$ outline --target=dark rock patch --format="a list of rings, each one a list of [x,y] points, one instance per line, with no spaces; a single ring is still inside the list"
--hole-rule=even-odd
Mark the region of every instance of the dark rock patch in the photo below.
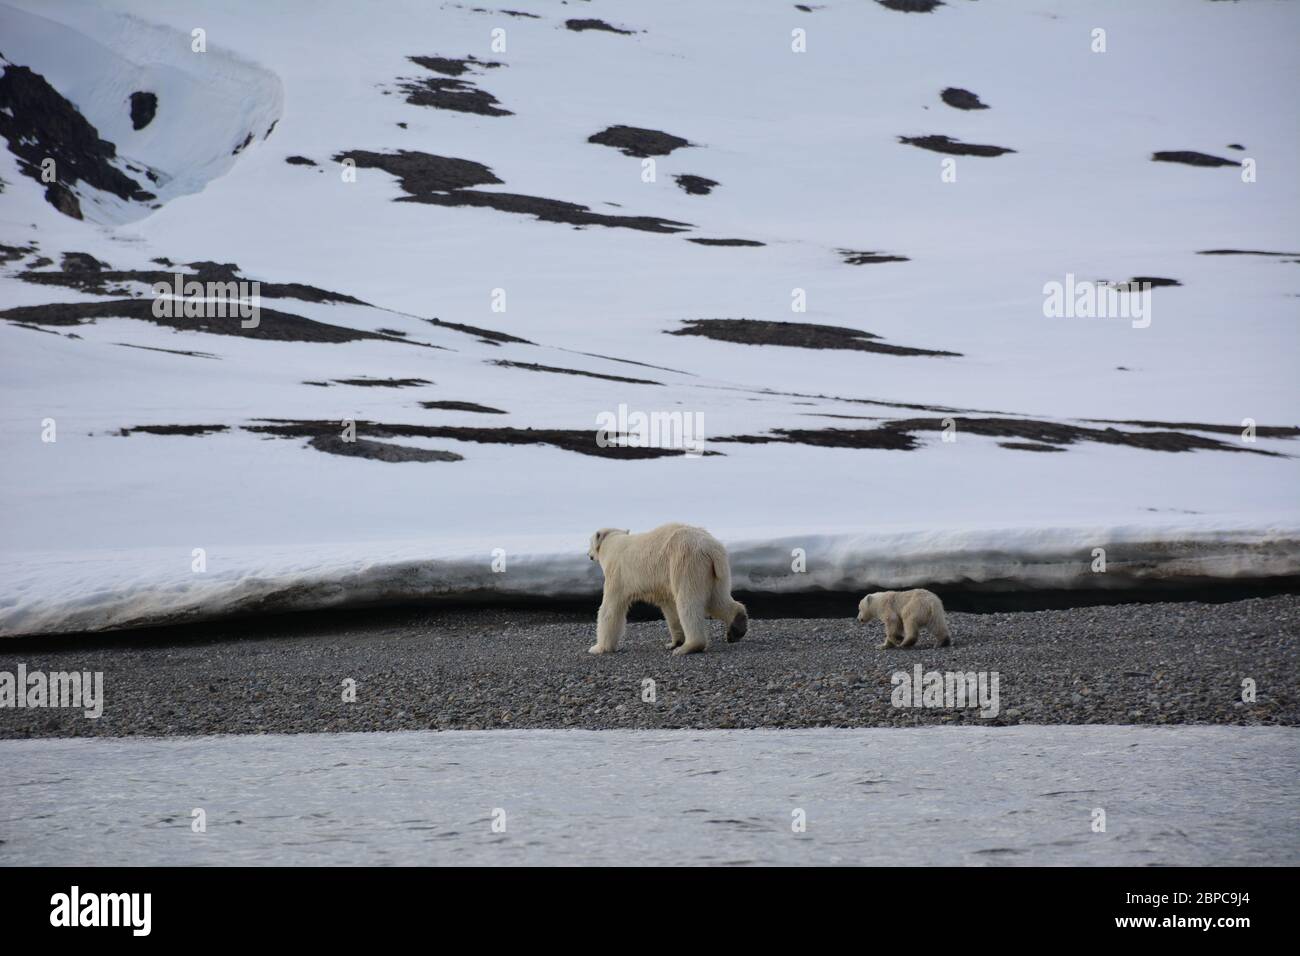
[[[688,241],[699,245],[721,247],[760,247],[765,246],[765,243],[759,241],[735,238],[688,238]]]
[[[33,242],[24,246],[0,244],[0,266],[9,262],[21,260],[35,252],[37,248],[37,243]]]
[[[1130,279],[1127,284],[1131,290],[1139,289],[1144,285],[1152,287],[1178,287],[1183,284],[1178,280],[1169,278],[1148,276],[1137,276]]]
[[[951,107],[963,110],[978,110],[989,109],[988,105],[983,103],[975,93],[961,88],[944,88],[940,95],[943,102]]]
[[[232,151],[232,155],[237,155],[250,145],[254,137],[252,132],[249,132],[246,136],[240,143],[236,145]]]
[[[406,95],[406,102],[410,104],[487,116],[504,116],[513,115],[511,111],[502,108],[495,96],[464,80],[445,78],[422,78],[403,81],[399,87]]]
[[[508,414],[505,411],[476,403],[460,401],[423,401],[419,403],[421,407],[431,410],[457,411],[487,414]]]
[[[156,198],[114,165],[117,156],[114,144],[100,138],[95,127],[82,116],[75,106],[60,94],[40,75],[25,67],[8,64],[0,76],[0,136],[5,137],[22,173],[41,183],[41,163],[47,158],[53,160],[57,180],[46,185],[45,199],[59,211],[73,218],[82,218],[79,202],[72,189],[79,181],[128,201],[142,202]]]
[[[857,251],[846,249],[840,249],[836,251],[842,256],[845,263],[855,265],[910,261],[909,257],[893,255],[868,251]]]
[[[600,19],[589,18],[587,19],[572,19],[566,20],[565,25],[568,30],[578,32],[590,30],[595,30],[624,35],[633,35],[635,31],[618,28]]]
[[[427,386],[435,384],[429,381],[417,378],[390,378],[382,379],[360,378],[334,380],[336,384],[349,386],[368,387],[399,388]]]
[[[1184,431],[1200,431],[1221,434],[1239,435],[1244,429],[1239,425],[1222,425],[1186,422],[1169,422],[1145,420],[1101,420],[1089,419],[1088,421],[1104,424],[1124,425],[1152,429],[1164,429]],[[1288,439],[1300,438],[1300,428],[1283,426],[1256,426],[1255,433],[1258,437]]]
[[[978,156],[983,157],[995,157],[1008,153],[1013,153],[1017,150],[991,145],[969,144],[954,140],[945,135],[925,135],[927,136],[908,137],[900,136],[898,140],[902,143],[945,154]]]
[[[490,192],[475,190],[458,190],[454,192],[405,198],[401,200],[447,206],[468,206],[490,208],[509,213],[531,215],[542,221],[570,224],[579,227],[591,225],[634,229],[641,231],[672,234],[691,228],[691,224],[648,216],[615,216],[593,212],[589,207],[580,204],[519,194]]]
[[[382,327],[375,330],[381,333],[387,335],[399,337],[407,337],[408,333],[404,331]]]
[[[674,176],[677,185],[690,195],[707,195],[720,184],[716,181],[700,176],[688,174]]]
[[[382,439],[421,437],[489,444],[524,445],[544,445],[591,456],[621,459],[646,459],[684,455],[684,450],[654,447],[641,447],[610,442],[604,448],[597,444],[597,429],[536,429],[532,428],[412,425],[356,421],[357,434]],[[338,423],[334,421],[264,419],[265,424],[243,426],[246,431],[286,438],[333,438],[338,436]]]
[[[123,343],[113,343],[119,346],[185,356],[212,359],[218,359],[218,356],[210,353],[190,350],[178,350]]]
[[[386,462],[451,462],[464,460],[463,456],[449,451],[427,449],[364,439],[345,441],[336,434],[312,436],[308,441],[309,446],[323,452],[348,457],[357,457]]]
[[[1241,166],[1240,162],[1195,151],[1160,151],[1152,154],[1152,161],[1170,162],[1202,167]]]
[[[18,278],[29,283],[64,287],[99,295],[125,295],[131,293],[130,284],[138,283],[150,286],[159,283],[173,284],[179,266],[165,259],[154,261],[170,266],[173,271],[138,270],[117,270],[85,253],[65,253],[62,258],[62,269],[57,271],[35,271],[30,269],[18,274]],[[183,282],[259,282],[259,296],[264,299],[291,298],[318,304],[338,303],[369,305],[352,296],[301,283],[278,283],[253,280],[241,275],[237,264],[198,261],[184,265],[193,271],[181,274]]]
[[[693,146],[690,142],[680,137],[660,131],[621,125],[615,125],[590,136],[587,142],[617,148],[626,155],[640,158],[668,155],[676,149]]]
[[[931,12],[940,6],[944,5],[943,0],[876,0],[883,6],[891,10],[910,13],[920,12],[925,13]]]
[[[851,350],[905,356],[942,356],[959,357],[960,353],[897,346],[878,341],[880,337],[875,334],[852,328],[805,323],[744,319],[696,319],[684,321],[685,328],[667,331],[673,335],[695,335],[725,342],[752,345],[770,345],[812,349]]]
[[[760,444],[779,443],[808,445],[818,447],[828,447],[911,451],[920,444],[915,438],[905,432],[883,428],[871,429],[850,429],[828,428],[824,429],[776,429],[767,435],[716,437],[712,441],[725,443]]]
[[[498,346],[507,343],[531,345],[536,344],[528,340],[506,333],[465,324],[448,322],[435,318],[427,318],[426,321],[435,326],[477,336],[482,344]]]
[[[296,155],[295,155],[286,158],[285,162],[291,165],[317,166],[316,162],[307,157]]]
[[[200,436],[228,431],[230,426],[217,424],[195,424],[191,425],[172,424],[168,425],[145,425],[119,429],[118,435],[127,437],[133,434]]]
[[[410,61],[433,72],[443,75],[439,78],[401,78],[398,88],[406,94],[406,103],[486,116],[501,116],[512,115],[511,111],[504,109],[493,95],[460,77],[472,69],[499,68],[502,63],[491,61],[481,61],[471,56],[461,59],[433,56],[409,56]]]
[[[1067,446],[1083,441],[1167,452],[1206,450],[1255,453],[1272,457],[1282,457],[1278,453],[1247,448],[1198,435],[1175,431],[1128,432],[1111,428],[1099,429],[1058,422],[1039,421],[1030,419],[956,417],[957,433],[1012,439],[1010,446],[1020,450],[1027,444],[1033,445],[1035,451],[1046,450],[1037,446]],[[713,438],[715,442],[768,443],[779,442],[836,447],[872,448],[907,450],[917,447],[916,435],[941,433],[945,425],[943,418],[917,418],[885,422],[874,429],[837,429],[805,430],[776,429],[765,435]]]
[[[409,56],[408,60],[431,71],[452,77],[461,76],[472,68],[497,68],[502,66],[501,62],[489,61],[480,61],[471,55],[460,59],[436,56]]]
[[[137,91],[130,94],[130,113],[134,130],[138,131],[148,126],[156,114],[158,100],[155,93],[144,91]]]
[[[1244,255],[1274,257],[1295,257],[1300,256],[1300,252],[1280,252],[1249,250],[1221,249],[1207,250],[1198,252],[1197,255],[1214,255],[1218,256],[1227,255]]]
[[[650,232],[673,233],[689,228],[690,224],[643,216],[614,216],[596,213],[585,205],[518,194],[480,191],[468,187],[503,183],[488,167],[476,162],[405,150],[394,153],[381,153],[364,150],[354,150],[336,154],[335,161],[350,159],[359,167],[381,169],[397,177],[402,187],[409,195],[398,200],[448,206],[470,206],[490,208],[505,212],[532,215],[541,220],[581,226],[590,225],[630,228]]]
[[[1066,450],[1064,447],[1053,445],[1030,442],[1013,442],[999,442],[998,446],[1006,449],[1039,452],[1062,452]]]
[[[1237,151],[1244,151],[1245,147],[1240,144],[1235,143],[1231,144],[1226,147]]]
[[[189,317],[181,315],[155,317],[152,299],[135,298],[79,303],[59,303],[13,308],[0,312],[0,318],[13,322],[52,326],[73,326],[103,318],[130,318],[182,331],[194,331],[278,341],[337,343],[366,339],[397,342],[408,345],[422,345],[370,332],[319,322],[302,316],[263,307],[259,311],[259,325],[245,329],[238,317]]]
[[[564,374],[632,384],[638,384],[659,386],[664,384],[656,381],[611,375],[559,367],[546,366],[533,363],[526,363],[504,360],[492,360],[490,364],[505,367],[556,374]]]

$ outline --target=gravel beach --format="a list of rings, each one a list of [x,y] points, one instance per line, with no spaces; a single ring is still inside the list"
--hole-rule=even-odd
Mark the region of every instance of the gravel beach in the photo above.
[[[595,619],[563,611],[412,608],[237,620],[156,631],[0,642],[0,672],[103,671],[103,716],[87,719],[78,708],[0,708],[0,738],[332,732],[428,729],[869,727],[947,724],[1300,724],[1296,690],[1300,645],[1300,595],[1283,595],[1221,604],[1180,603],[1138,604],[1013,613],[949,614],[954,646],[937,650],[925,634],[916,648],[881,650],[881,627],[843,619],[754,619],[744,641],[727,645],[717,624],[708,653],[674,659],[663,620],[632,622],[617,655],[591,656]],[[998,716],[981,718],[977,707],[894,707],[892,674],[921,670],[998,674]],[[1254,681],[1255,701],[1243,702],[1243,681]],[[344,701],[347,680],[355,681],[355,702]]]

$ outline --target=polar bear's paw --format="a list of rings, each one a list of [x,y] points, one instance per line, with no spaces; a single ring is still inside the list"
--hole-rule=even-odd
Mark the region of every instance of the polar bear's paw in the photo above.
[[[600,645],[596,644],[588,648],[588,653],[595,655],[606,653],[612,653],[612,650],[607,650]]]
[[[692,653],[701,652],[705,650],[705,646],[701,644],[695,645],[687,643],[675,647],[672,651],[673,656],[680,656]]]
[[[748,620],[746,611],[742,609],[733,619],[727,632],[726,637],[727,641],[733,643],[742,639],[747,632],[748,626]]]

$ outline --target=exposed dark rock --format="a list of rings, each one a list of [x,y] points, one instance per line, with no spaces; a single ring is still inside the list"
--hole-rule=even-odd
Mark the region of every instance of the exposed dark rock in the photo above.
[[[134,130],[140,130],[148,126],[156,114],[158,100],[155,93],[144,91],[137,91],[130,94],[130,113]]]
[[[471,402],[457,401],[423,401],[419,403],[423,408],[431,410],[457,411],[487,414],[507,414],[506,411]]]
[[[1066,446],[1084,441],[1167,452],[1203,450],[1253,453],[1273,457],[1285,457],[1278,454],[1177,431],[1121,431],[1113,428],[1097,429],[1066,423],[1014,418],[985,418],[953,417],[958,433],[1020,440],[1010,445],[1019,449],[1026,443],[1033,443],[1035,450],[1043,450],[1037,445]],[[776,429],[767,434],[713,438],[714,442],[766,443],[791,443],[823,446],[907,450],[917,446],[916,436],[923,434],[938,435],[945,429],[945,418],[916,418],[885,422],[873,429],[828,429],[814,430]]]
[[[497,427],[412,425],[356,421],[357,438],[399,439],[415,437],[451,440],[488,444],[525,445],[545,445],[590,456],[623,459],[646,459],[684,455],[682,448],[641,447],[611,442],[602,447],[597,441],[597,430],[593,428],[568,430]],[[246,431],[286,438],[336,438],[339,434],[338,422],[330,420],[301,420],[263,419],[264,424],[243,426]],[[706,456],[718,453],[705,451]]]
[[[502,63],[478,60],[471,56],[461,59],[433,56],[410,56],[410,61],[431,71],[442,74],[443,78],[402,79],[398,87],[407,95],[406,100],[409,104],[488,116],[501,116],[512,115],[510,111],[501,107],[497,99],[468,80],[459,78],[472,69],[498,68]]]
[[[336,384],[351,386],[397,388],[429,386],[435,383],[422,379],[416,378],[390,378],[382,379],[360,378],[334,380]]]
[[[180,309],[174,310],[172,316],[154,316],[153,300],[147,298],[71,303],[59,303],[13,308],[0,312],[0,317],[12,322],[51,326],[73,326],[103,318],[130,318],[184,331],[195,331],[279,341],[338,343],[365,339],[397,342],[408,345],[420,345],[380,334],[319,322],[294,314],[261,307],[258,314],[259,320],[257,327],[244,328],[239,317],[190,317],[176,314]]]
[[[84,253],[65,253],[60,271],[34,271],[34,267],[18,274],[18,278],[29,283],[66,287],[97,295],[126,295],[133,291],[130,287],[134,282],[151,286],[159,283],[172,284],[178,271],[178,265],[163,258],[160,263],[169,265],[173,271],[139,270],[116,270]],[[241,276],[237,264],[199,261],[187,265],[193,272],[179,273],[184,281],[213,282],[244,282],[259,281],[259,296],[265,299],[292,298],[314,303],[343,303],[359,305],[368,304],[354,297],[305,284],[264,282]]]
[[[621,125],[615,125],[590,136],[588,142],[612,147],[620,150],[626,155],[640,158],[667,155],[679,148],[690,147],[691,143],[680,137],[660,131]]]
[[[358,457],[387,462],[452,462],[464,460],[462,455],[447,451],[420,448],[364,439],[345,441],[338,434],[314,435],[308,441],[309,446],[325,453],[349,457]]]
[[[504,360],[492,360],[491,364],[504,367],[557,374],[564,374],[632,384],[654,385],[658,386],[664,384],[656,381],[597,373],[586,371]]]
[[[688,238],[688,241],[697,244],[706,246],[727,247],[760,247],[765,246],[765,243],[759,241],[735,238]]]
[[[79,181],[125,200],[141,202],[156,198],[113,164],[117,158],[115,145],[100,138],[96,130],[67,99],[60,94],[40,75],[25,67],[9,64],[0,75],[0,133],[8,142],[10,151],[17,157],[20,171],[41,183],[41,163],[47,159],[53,160],[56,181],[46,184],[45,198],[59,211],[74,218],[82,218],[79,202],[72,189]]]
[[[1198,252],[1199,255],[1244,255],[1274,257],[1295,257],[1300,256],[1300,252],[1281,252],[1250,250],[1220,249],[1208,250]]]
[[[877,0],[881,5],[891,10],[910,13],[915,12],[928,13],[943,5],[943,0]]]
[[[528,340],[506,333],[465,324],[448,322],[435,318],[427,318],[427,322],[438,327],[451,329],[460,332],[477,336],[482,344],[497,345],[508,343],[531,345],[535,344]]]
[[[993,157],[1016,152],[1016,150],[992,145],[969,144],[954,140],[945,135],[928,135],[913,137],[899,137],[899,142],[946,154]]]
[[[725,342],[752,345],[770,345],[814,349],[851,350],[905,356],[959,356],[960,353],[896,346],[878,341],[879,335],[851,328],[815,324],[746,319],[696,319],[684,321],[684,328],[667,331],[673,335],[697,335]]]
[[[249,132],[241,142],[236,145],[232,151],[232,155],[237,155],[250,145],[254,137],[252,132]]]
[[[943,90],[940,95],[943,102],[952,107],[963,110],[981,110],[990,108],[983,103],[975,93],[961,88],[950,87]]]
[[[317,166],[317,163],[309,158],[298,155],[294,155],[286,158],[285,162],[292,165]]]
[[[159,435],[199,436],[228,431],[230,426],[221,424],[201,424],[191,425],[169,424],[167,425],[145,425],[119,429],[118,435],[125,437],[136,433]]]
[[[909,257],[893,255],[883,253],[867,251],[857,251],[846,249],[840,249],[836,251],[842,256],[845,263],[855,265],[910,261]]]
[[[674,176],[677,184],[687,193],[693,195],[707,195],[720,184],[716,181],[700,176],[688,174]]]
[[[625,35],[632,35],[636,31],[618,28],[600,19],[587,18],[589,19],[570,19],[565,22],[566,28],[572,31],[579,32],[590,30],[595,30]]]
[[[1204,167],[1241,166],[1239,162],[1194,151],[1161,151],[1152,154],[1152,160],[1179,163],[1195,166]]]
[[[479,61],[472,55],[460,59],[436,56],[408,56],[409,60],[429,70],[451,77],[461,76],[472,68],[497,68],[502,66],[501,62],[489,61]]]

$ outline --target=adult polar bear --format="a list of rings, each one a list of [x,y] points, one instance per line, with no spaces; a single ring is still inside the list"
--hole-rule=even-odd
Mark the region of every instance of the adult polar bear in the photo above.
[[[746,633],[748,620],[745,606],[731,598],[731,578],[725,547],[704,529],[673,522],[637,535],[621,529],[601,529],[592,536],[587,556],[600,563],[605,579],[602,602],[598,615],[596,644],[588,649],[591,654],[612,653],[622,636],[629,607],[636,600],[653,603],[663,611],[672,639],[668,646],[676,656],[706,650],[709,616],[728,624],[727,642],[739,641]]]

